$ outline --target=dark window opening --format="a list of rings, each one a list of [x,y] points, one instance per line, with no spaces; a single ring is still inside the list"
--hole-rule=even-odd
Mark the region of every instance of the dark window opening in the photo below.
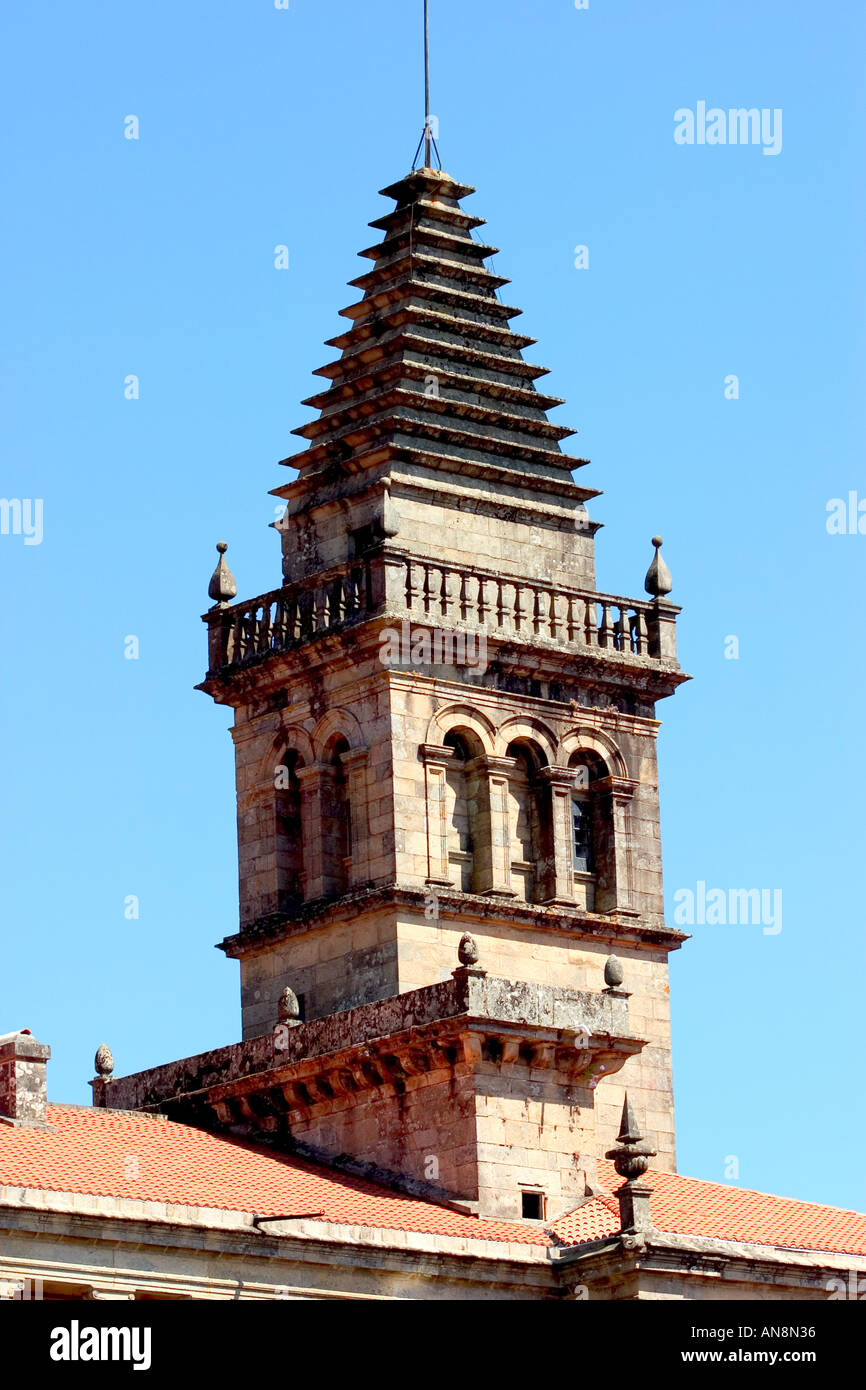
[[[544,1193],[523,1190],[521,1194],[522,1208],[522,1218],[532,1220],[541,1220],[544,1216]]]
[[[445,735],[442,745],[453,750],[460,761],[469,761],[472,756],[465,740],[459,733],[450,732]]]
[[[360,558],[381,543],[383,536],[381,527],[377,522],[373,522],[349,532],[350,542],[350,558]]]
[[[591,873],[595,872],[594,865],[593,844],[592,809],[590,801],[573,796],[572,801],[572,837],[574,870],[578,872]]]

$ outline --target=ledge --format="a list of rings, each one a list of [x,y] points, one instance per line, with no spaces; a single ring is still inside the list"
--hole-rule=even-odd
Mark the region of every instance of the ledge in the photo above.
[[[604,943],[655,943],[669,950],[677,949],[690,935],[663,923],[648,924],[635,917],[631,910],[606,914],[590,912],[576,906],[548,906],[509,899],[504,901],[486,895],[465,893],[454,888],[437,886],[437,898],[453,917],[477,921],[501,922],[532,929],[545,928],[569,931],[582,938],[596,939]],[[256,920],[215,945],[229,957],[238,959],[247,952],[296,936],[306,931],[386,906],[425,909],[427,891],[390,885],[362,888],[333,901],[304,904],[295,915],[275,914]]]
[[[496,1054],[501,1061],[528,1061],[535,1067],[561,1066],[575,1082],[615,1071],[644,1044],[630,1033],[626,993],[575,991],[487,976],[483,971],[461,968],[449,980],[295,1026],[277,1025],[271,1033],[124,1077],[91,1081],[95,1107],[143,1110],[186,1102],[209,1106],[279,1087],[302,1086],[285,1097],[289,1107],[304,1106],[303,1078],[349,1067],[350,1081],[335,1083],[339,1089],[358,1090],[368,1085],[401,1084],[406,1075],[431,1069],[433,1055],[454,1066],[458,1054],[470,1061],[482,1061],[490,1037],[496,1039]],[[382,1064],[376,1072],[377,1050]]]

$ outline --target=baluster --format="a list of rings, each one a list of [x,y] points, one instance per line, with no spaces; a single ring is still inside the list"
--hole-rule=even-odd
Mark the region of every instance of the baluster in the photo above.
[[[628,652],[630,648],[628,620],[626,610],[622,605],[617,605],[618,616],[613,626],[613,640],[615,649],[621,652]]]
[[[299,638],[301,634],[299,604],[297,594],[292,594],[285,599],[286,625],[286,636],[287,642],[293,642]]]
[[[542,591],[533,586],[532,591],[532,624],[534,634],[539,634],[542,630],[544,623],[544,617],[542,605]]]
[[[551,638],[555,640],[559,637],[561,625],[559,615],[559,602],[558,597],[555,591],[550,591],[549,595],[548,616],[548,625]]]
[[[338,575],[333,582],[330,603],[331,626],[344,622],[347,612],[347,608],[345,588],[346,575]]]
[[[595,600],[587,600],[585,606],[585,636],[586,644],[590,646],[598,646],[597,611]]]
[[[423,592],[423,604],[425,613],[429,613],[432,600],[432,586],[431,567],[425,563],[424,567]]]
[[[461,577],[459,599],[460,617],[462,623],[467,623],[469,616],[469,609],[470,605],[468,585],[468,576],[464,573]]]
[[[505,617],[505,608],[504,581],[497,579],[497,625],[503,628]]]
[[[243,610],[240,621],[239,646],[239,660],[245,660],[251,651],[251,640],[252,618],[249,610]]]
[[[314,630],[317,632],[327,630],[327,591],[326,586],[317,586],[314,592]]]
[[[522,605],[522,594],[523,586],[516,583],[513,585],[514,591],[514,595],[512,607],[512,619],[515,631],[520,632],[524,616],[524,609]]]
[[[607,602],[601,600],[602,620],[598,630],[598,645],[602,648],[606,648],[611,645],[612,633],[612,629],[610,621],[610,606]]]
[[[355,572],[350,565],[342,581],[343,587],[343,617],[348,618],[356,612],[358,607],[358,587]]]
[[[286,647],[287,641],[287,623],[286,602],[284,598],[278,598],[275,604],[275,612],[272,630],[272,646],[274,650],[280,650]]]
[[[405,605],[407,609],[411,611],[414,607],[416,598],[418,593],[418,586],[416,578],[417,568],[410,559],[405,561]]]
[[[485,623],[486,616],[489,610],[490,606],[487,600],[485,589],[485,579],[479,576],[478,580],[477,603],[477,616],[479,624],[483,627]]]
[[[271,602],[265,602],[262,607],[262,615],[257,636],[257,651],[261,653],[270,650],[272,631],[272,613]]]
[[[633,619],[633,630],[634,650],[637,655],[642,656],[648,654],[648,637],[645,613],[642,608],[638,608]]]
[[[368,570],[366,565],[353,567],[349,572],[349,579],[347,591],[347,610],[354,614],[365,612],[369,606],[368,599]]]
[[[453,572],[444,568],[441,571],[440,602],[441,612],[444,616],[448,615],[449,609],[453,602]]]
[[[582,641],[584,635],[576,617],[575,608],[575,600],[573,596],[569,594],[566,597],[566,614],[565,618],[567,639],[569,643],[573,643]]]

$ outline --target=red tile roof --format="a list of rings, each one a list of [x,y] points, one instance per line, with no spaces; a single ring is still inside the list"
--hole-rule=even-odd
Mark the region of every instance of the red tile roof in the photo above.
[[[651,1169],[643,1179],[651,1189],[650,1207],[653,1224],[662,1232],[805,1250],[866,1255],[866,1214],[719,1184]],[[579,1244],[614,1233],[619,1227],[617,1202],[608,1194],[586,1203],[554,1224],[553,1231],[564,1244]],[[610,1161],[598,1161],[598,1182],[607,1194],[615,1192],[622,1182]]]
[[[395,1193],[382,1186],[255,1145],[144,1114],[54,1105],[48,1107],[48,1121],[58,1132],[0,1126],[0,1184],[270,1215],[317,1217],[323,1221],[403,1231],[546,1246],[550,1238],[541,1227],[482,1220],[418,1198]]]
[[[597,1173],[603,1190],[545,1230],[539,1226],[479,1219],[267,1148],[148,1115],[68,1106],[48,1106],[48,1119],[57,1132],[0,1126],[0,1185],[203,1207],[269,1216],[290,1215],[340,1224],[536,1246],[580,1244],[614,1234],[619,1229],[618,1206],[613,1193],[622,1184],[611,1163],[600,1159]],[[652,1190],[651,1215],[658,1231],[797,1249],[866,1255],[866,1215],[652,1170],[644,1178]]]

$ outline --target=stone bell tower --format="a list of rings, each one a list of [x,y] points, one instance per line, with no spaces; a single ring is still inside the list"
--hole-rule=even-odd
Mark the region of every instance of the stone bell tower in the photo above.
[[[561,452],[569,430],[547,419],[560,401],[536,388],[545,370],[523,360],[532,340],[510,328],[518,312],[499,297],[506,280],[487,267],[496,249],[477,238],[482,220],[462,208],[472,189],[426,166],[383,191],[395,205],[373,224],[382,240],[360,253],[369,263],[323,376],[325,388],[305,401],[319,416],[296,431],[308,447],[284,461],[298,476],[274,491],[284,502],[281,585],[242,604],[222,554],[210,585],[209,670],[201,688],[235,711],[241,928],[220,947],[240,964],[244,1039],[267,1050],[275,1024],[284,1024],[279,1085],[223,1095],[212,1111],[225,1122],[244,1116],[314,1154],[339,1154],[506,1217],[552,1215],[578,1200],[594,1177],[594,1162],[615,1140],[625,1087],[666,1167],[674,1164],[667,956],[684,938],[663,923],[655,705],[686,679],[677,662],[670,577],[657,549],[646,582],[649,601],[598,593],[595,583],[594,536],[585,503],[599,494],[571,477],[588,462]]]

